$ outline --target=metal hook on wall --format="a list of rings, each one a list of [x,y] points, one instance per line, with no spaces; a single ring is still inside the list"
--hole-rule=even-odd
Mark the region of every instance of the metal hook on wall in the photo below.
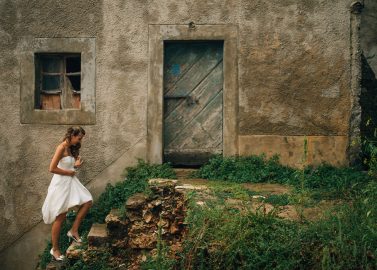
[[[195,23],[191,21],[188,25],[189,29],[190,30],[194,30],[196,27]]]
[[[352,3],[350,7],[351,13],[356,14],[360,14],[362,11],[364,7],[364,1],[362,0],[363,1],[358,1],[352,2]]]

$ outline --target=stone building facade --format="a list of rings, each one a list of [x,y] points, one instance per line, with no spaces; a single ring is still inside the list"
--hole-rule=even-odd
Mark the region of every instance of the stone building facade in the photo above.
[[[135,165],[138,157],[156,163],[164,162],[164,131],[167,124],[164,117],[164,89],[168,74],[179,75],[185,65],[173,63],[170,70],[165,69],[164,62],[168,57],[165,44],[185,41],[195,47],[196,42],[221,42],[221,74],[214,81],[221,84],[220,124],[209,126],[221,134],[214,139],[218,151],[224,155],[279,154],[282,163],[300,167],[305,137],[308,142],[308,161],[313,164],[327,162],[337,166],[348,165],[354,153],[351,142],[359,137],[360,107],[358,102],[360,73],[360,16],[357,2],[349,0],[241,0],[185,1],[168,0],[32,1],[0,0],[0,94],[2,107],[0,135],[0,172],[0,258],[6,269],[30,269],[31,259],[40,252],[49,236],[50,226],[41,223],[41,208],[51,177],[48,167],[55,148],[70,125],[82,125],[87,132],[81,154],[86,163],[78,175],[96,198],[107,184],[121,180],[120,175],[125,167]],[[367,50],[375,50],[377,43],[365,42]],[[366,4],[373,13],[377,6],[370,0]],[[201,101],[185,97],[189,106]],[[207,126],[200,120],[198,126],[205,130]],[[198,141],[211,136],[208,131],[208,136],[198,135]],[[375,22],[369,17],[369,24]]]

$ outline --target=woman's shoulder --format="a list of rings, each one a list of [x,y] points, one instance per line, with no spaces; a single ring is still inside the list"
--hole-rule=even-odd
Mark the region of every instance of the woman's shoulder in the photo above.
[[[64,153],[65,152],[67,148],[64,142],[60,143],[58,146],[57,144],[56,151],[62,152],[60,153]]]

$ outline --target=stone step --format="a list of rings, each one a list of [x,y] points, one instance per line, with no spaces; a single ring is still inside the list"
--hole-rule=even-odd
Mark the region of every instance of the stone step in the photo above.
[[[177,179],[183,179],[190,178],[190,176],[192,173],[197,171],[199,169],[185,168],[177,168],[173,169],[175,172],[177,176]]]
[[[108,225],[104,224],[94,223],[96,224],[93,224],[89,232],[88,237],[88,247],[89,249],[94,248],[103,247],[107,246],[109,238],[108,235],[107,226]]]
[[[107,226],[107,230],[109,235],[109,237],[114,238],[118,238],[118,239],[126,237],[127,235],[129,220],[125,217],[125,213],[124,213],[119,209],[112,209],[108,215],[106,216],[105,221]]]
[[[141,193],[135,193],[135,194],[128,198],[128,199],[125,204],[125,207],[128,209],[138,209],[144,205],[145,204],[148,197],[145,194]]]
[[[69,259],[79,259],[81,255],[84,250],[84,249],[83,245],[74,241],[73,240],[71,244],[66,251],[66,257]]]

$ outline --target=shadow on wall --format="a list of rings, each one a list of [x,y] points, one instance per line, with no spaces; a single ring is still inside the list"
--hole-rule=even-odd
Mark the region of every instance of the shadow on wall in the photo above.
[[[377,81],[376,76],[366,57],[362,53],[361,58],[362,69],[361,90],[360,98],[361,114],[361,121],[360,128],[362,142],[366,139],[375,141],[377,137],[377,106],[376,108],[377,100]],[[370,155],[368,151],[364,148],[361,154],[361,161],[363,168],[365,165],[362,161],[367,157],[369,160]]]
[[[364,138],[374,138],[374,131],[377,126],[377,106],[376,108],[377,100],[377,81],[376,76],[372,68],[369,64],[367,59],[362,53],[361,57],[362,63],[362,74],[361,87],[360,104],[362,109],[361,114],[361,136]]]

